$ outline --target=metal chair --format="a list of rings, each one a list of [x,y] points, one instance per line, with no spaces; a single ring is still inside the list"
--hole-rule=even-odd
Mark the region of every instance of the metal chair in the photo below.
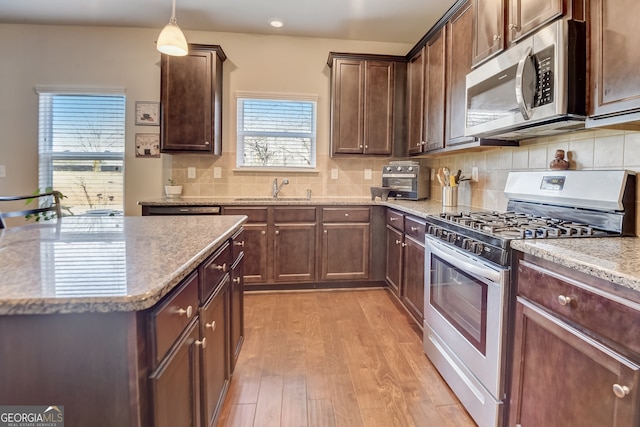
[[[0,208],[0,229],[7,228],[4,218],[19,217],[24,217],[28,219],[33,219],[36,221],[62,218],[61,211],[60,200],[62,197],[61,193],[57,191],[49,191],[41,193],[24,196],[0,196],[0,202],[12,202],[25,200],[27,204],[33,202],[35,206],[19,210],[6,211]]]

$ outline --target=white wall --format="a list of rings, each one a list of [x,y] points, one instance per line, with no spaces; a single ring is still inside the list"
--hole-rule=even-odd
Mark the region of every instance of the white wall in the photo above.
[[[136,215],[141,211],[136,201],[161,197],[164,181],[172,165],[172,156],[162,155],[160,159],[135,158],[134,149],[135,133],[159,132],[159,127],[135,126],[133,112],[136,101],[159,101],[160,72],[159,67],[160,54],[155,50],[155,41],[160,29],[147,29],[0,24],[0,165],[6,165],[7,178],[0,178],[0,194],[27,194],[37,188],[38,101],[35,86],[110,88],[125,88],[127,99],[125,178],[125,214]],[[413,45],[403,44],[208,32],[185,32],[190,43],[220,44],[229,58],[224,64],[223,123],[223,148],[229,158],[235,150],[235,104],[233,98],[235,91],[289,92],[318,94],[318,153],[329,154],[329,70],[326,63],[329,51],[394,54],[405,55]],[[204,162],[216,162],[208,157]]]

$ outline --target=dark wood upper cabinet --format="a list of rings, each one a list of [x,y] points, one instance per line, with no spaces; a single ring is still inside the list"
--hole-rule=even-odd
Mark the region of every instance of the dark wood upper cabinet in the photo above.
[[[473,48],[472,61],[475,66],[505,49],[504,32],[504,27],[505,5],[504,0],[473,0],[474,19],[473,20]]]
[[[507,32],[510,44],[518,40],[544,24],[551,21],[556,18],[565,14],[565,0],[509,0],[509,21],[507,27]]]
[[[160,148],[162,153],[198,152],[222,155],[221,131],[222,121],[222,64],[226,58],[221,46],[189,44],[189,55],[182,57],[161,55],[161,97],[160,120],[161,125]]]
[[[635,0],[590,0],[590,16],[588,22],[590,45],[590,87],[591,99],[588,126],[597,126],[623,123],[633,121],[640,122],[640,60],[638,49],[640,42],[640,31],[638,31],[638,18],[640,14],[640,3]]]
[[[466,75],[472,70],[473,28],[473,3],[469,0],[460,9],[449,21],[447,25],[446,40],[447,51],[446,58],[447,68],[446,88],[447,92],[446,99],[445,145],[449,147],[464,143],[473,142],[475,138],[465,136],[466,104]]]
[[[447,27],[444,27],[431,38],[427,44],[426,78],[425,113],[425,151],[430,151],[444,148],[445,142],[445,108],[446,80],[445,67],[446,63],[445,59],[446,53],[446,31]]]
[[[406,61],[404,57],[381,55],[367,55],[331,53],[327,62],[331,70],[331,154],[354,154],[391,155],[397,153],[396,146],[401,143],[403,127],[402,122],[404,94],[403,89],[406,72]]]
[[[424,108],[425,86],[425,67],[426,49],[424,46],[410,58],[407,67],[407,118],[408,122],[407,141],[408,154],[417,154],[422,153],[425,142],[424,133]]]

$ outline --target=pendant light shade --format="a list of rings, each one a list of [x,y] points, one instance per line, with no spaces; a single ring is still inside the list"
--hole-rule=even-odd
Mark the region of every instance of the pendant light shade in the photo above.
[[[188,54],[188,47],[186,39],[184,35],[177,24],[175,14],[176,0],[173,0],[172,15],[168,24],[164,27],[159,36],[157,42],[157,49],[162,53],[173,56],[184,56]]]

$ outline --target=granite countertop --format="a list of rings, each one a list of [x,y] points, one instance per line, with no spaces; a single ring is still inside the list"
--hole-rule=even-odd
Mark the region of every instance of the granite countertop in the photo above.
[[[246,216],[212,216],[104,217],[63,217],[58,224],[36,224],[0,230],[0,315],[129,311],[143,310],[154,305],[238,230],[246,220]]]
[[[511,240],[511,247],[515,249],[553,262],[606,280],[627,288],[640,291],[640,237],[603,237],[601,238],[579,238],[532,240]]]

